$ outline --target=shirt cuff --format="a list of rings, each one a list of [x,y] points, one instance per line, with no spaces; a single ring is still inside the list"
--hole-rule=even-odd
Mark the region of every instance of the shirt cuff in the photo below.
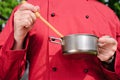
[[[103,73],[105,74],[108,80],[111,79],[112,80],[116,79],[119,80],[119,78],[117,74],[116,73],[116,72],[111,71],[107,69],[102,66]]]
[[[111,79],[111,80],[116,79],[120,79],[118,75],[116,74],[115,69],[115,57],[117,56],[114,56],[114,60],[113,58],[112,62],[108,63],[104,63],[100,61],[102,70],[103,70],[103,73],[108,76],[108,80]]]
[[[8,38],[4,44],[2,48],[3,54],[6,55],[11,59],[18,59],[19,57],[23,58],[21,57],[24,56],[26,52],[28,44],[28,39],[26,39],[25,44],[24,42],[25,48],[24,49],[16,50],[12,50],[12,48],[14,44],[14,32],[11,32]]]

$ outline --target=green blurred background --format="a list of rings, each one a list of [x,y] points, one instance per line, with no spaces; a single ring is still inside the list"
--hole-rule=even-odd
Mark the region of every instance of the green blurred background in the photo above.
[[[11,13],[11,12],[15,6],[19,4],[20,2],[20,0],[0,0],[0,32],[8,19]],[[115,13],[116,13],[120,20],[120,0],[98,0],[103,3],[107,6],[108,6],[112,9],[113,9]]]

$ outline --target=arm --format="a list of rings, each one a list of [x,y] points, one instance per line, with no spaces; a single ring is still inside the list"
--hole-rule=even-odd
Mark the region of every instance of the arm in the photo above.
[[[18,77],[18,75],[20,71],[23,72],[25,67],[24,68],[25,63],[25,57],[26,49],[22,50],[11,50],[12,47],[14,43],[14,39],[13,34],[14,36],[13,29],[13,23],[12,25],[13,21],[13,16],[14,10],[6,25],[0,34],[0,80],[16,80],[20,79]],[[23,62],[24,64],[22,64]]]
[[[35,12],[38,8],[30,4],[27,3],[23,4],[15,11],[15,14],[14,11],[10,18],[4,29],[0,35],[1,39],[0,37],[0,70],[1,68],[0,73],[0,80],[16,80],[20,79],[21,76],[24,71],[25,67],[26,59],[26,53],[27,47],[29,40],[27,36],[28,32],[31,30],[34,20],[35,22],[36,16],[34,14],[34,10]]]
[[[115,28],[116,26],[116,31],[115,35],[116,33],[116,38],[114,38],[106,36],[101,37],[98,41],[100,44],[98,45],[99,47],[98,55],[96,56],[100,59],[101,63],[100,61],[102,69],[108,79],[109,80],[109,79],[113,80],[114,79],[119,80],[120,78],[120,35],[119,37],[120,33],[120,23],[117,17],[115,16],[113,20],[112,18],[112,23],[113,21]],[[114,59],[111,61],[112,57]],[[109,62],[110,60],[111,62]]]

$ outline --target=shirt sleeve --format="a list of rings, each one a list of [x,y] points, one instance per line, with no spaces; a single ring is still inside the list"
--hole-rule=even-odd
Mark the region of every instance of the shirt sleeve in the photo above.
[[[120,22],[116,15],[115,15],[113,19],[112,20],[113,24],[115,24],[116,30],[116,39],[118,43],[118,45],[117,49],[115,53],[115,60],[113,64],[112,63],[114,70],[113,71],[106,69],[108,68],[103,67],[103,65],[101,65],[102,69],[105,74],[106,75],[108,75],[105,77],[108,77],[108,80],[115,80],[113,79],[119,80],[120,78]]]
[[[6,25],[0,34],[0,80],[19,80],[25,69],[26,58],[26,54],[28,39],[26,39],[26,43],[23,45],[25,45],[25,49],[17,50],[13,50],[11,49],[14,43],[14,39],[13,35],[14,37],[14,34],[13,25],[14,27],[13,23],[13,19],[14,15],[13,17],[15,10],[18,8],[15,8],[12,14],[11,15],[11,16],[8,21]]]
[[[117,26],[117,34],[116,38],[117,36],[118,45],[116,53],[115,64],[115,71],[117,75],[119,75],[120,78],[120,21],[118,20],[117,24],[116,22]]]

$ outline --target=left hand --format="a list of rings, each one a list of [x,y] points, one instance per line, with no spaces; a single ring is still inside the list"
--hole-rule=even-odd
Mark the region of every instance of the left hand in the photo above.
[[[101,61],[105,61],[106,63],[110,58],[111,60],[112,55],[113,57],[117,48],[117,41],[113,38],[109,36],[103,36],[99,38],[98,41],[98,52],[97,56]]]

